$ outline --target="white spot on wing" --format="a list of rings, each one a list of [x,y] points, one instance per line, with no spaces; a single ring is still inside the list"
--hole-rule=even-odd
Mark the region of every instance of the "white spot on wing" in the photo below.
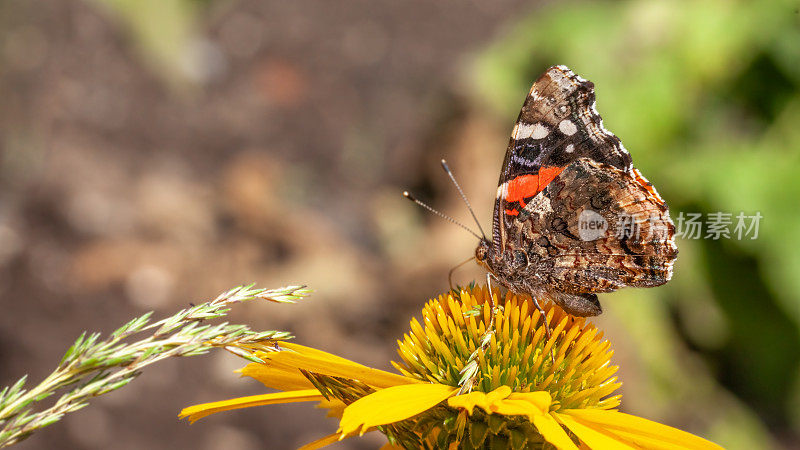
[[[508,182],[505,182],[498,186],[496,198],[503,198],[507,197],[508,192]]]
[[[530,124],[522,123],[520,122],[515,125],[514,133],[513,135],[515,139],[528,139],[531,135],[533,126]]]
[[[567,136],[571,136],[577,132],[577,128],[575,124],[571,120],[565,119],[560,122],[558,126],[560,131]]]
[[[515,139],[525,139],[529,138],[538,139],[542,139],[548,135],[549,131],[547,127],[541,123],[539,122],[534,124],[518,123],[515,127],[515,131],[514,135]]]
[[[530,136],[535,139],[541,139],[547,136],[549,132],[548,128],[538,121],[533,127],[533,130]]]
[[[573,144],[569,144],[568,146],[567,144],[566,150],[565,148],[566,153],[572,153],[574,150],[574,146]]]

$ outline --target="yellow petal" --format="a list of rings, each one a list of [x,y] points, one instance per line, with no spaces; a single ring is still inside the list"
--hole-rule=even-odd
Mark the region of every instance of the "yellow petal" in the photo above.
[[[474,407],[478,406],[488,413],[496,413],[506,415],[524,415],[530,418],[547,413],[552,402],[550,394],[544,391],[540,391],[529,393],[512,393],[509,386],[501,386],[490,393],[474,392],[467,394],[455,396],[448,399],[449,406],[467,410],[469,414],[472,414]]]
[[[513,415],[522,415],[526,416],[531,420],[537,416],[542,415],[541,410],[532,406],[528,401],[505,399],[490,406],[491,410],[489,412],[508,416]]]
[[[342,433],[337,432],[314,441],[304,445],[297,450],[315,450],[338,442],[342,440],[347,439],[355,435],[346,436],[341,434]],[[374,431],[374,429],[371,429],[367,431]]]
[[[510,387],[505,385],[503,385],[486,394],[486,400],[488,404],[492,404],[498,401],[506,398],[510,395],[512,391]]]
[[[680,446],[677,446],[673,443],[663,441],[663,440],[647,437],[640,435],[635,435],[625,431],[618,430],[614,430],[613,434],[619,438],[632,445],[633,445],[650,450],[672,450]]]
[[[272,363],[293,367],[324,375],[340,377],[348,379],[356,379],[376,388],[384,388],[403,384],[422,383],[418,380],[400,375],[368,367],[340,358],[319,357],[314,355],[287,351],[269,353],[266,363],[268,366]]]
[[[392,423],[404,420],[429,409],[451,396],[458,389],[453,387],[439,384],[415,384],[396,386],[380,390],[360,399],[346,407],[340,423],[340,432],[347,434],[365,430],[371,427]]]
[[[327,359],[332,361],[357,365],[363,367],[363,365],[357,363],[347,359],[324,351],[290,342],[280,342],[279,346],[305,355],[306,355],[318,358]]]
[[[264,405],[308,401],[319,401],[325,398],[315,389],[304,390],[293,391],[259,395],[237,398],[215,402],[194,405],[183,409],[179,415],[180,418],[188,417],[188,420],[192,423],[202,418],[215,413],[230,410]]]
[[[267,387],[284,391],[307,389],[314,388],[313,384],[306,379],[299,370],[292,368],[289,370],[284,366],[280,366],[274,365],[270,366],[259,363],[251,363],[237,371],[243,376],[251,377],[259,381]]]
[[[517,401],[523,401],[530,404],[534,408],[538,409],[543,414],[549,412],[552,402],[552,398],[549,392],[545,391],[534,391],[536,392],[520,393],[511,393],[506,401],[512,400]]]
[[[481,404],[485,404],[485,398],[486,394],[483,392],[474,391],[467,394],[459,395],[448,398],[448,405],[454,408],[458,408],[465,409],[471,415],[475,406]]]
[[[634,450],[637,448],[626,444],[627,439],[620,439],[615,436],[600,429],[599,430],[583,424],[568,415],[563,414],[553,413],[554,417],[571,431],[584,443],[593,450],[614,450],[618,449],[623,450],[627,449]]]
[[[474,406],[480,407],[489,414],[495,409],[493,405],[511,395],[511,388],[505,385],[497,388],[491,392],[487,393],[476,391],[465,394],[455,396],[448,399],[449,406],[456,408],[461,408],[467,410],[471,416]]]
[[[341,419],[344,410],[346,406],[343,402],[339,400],[334,398],[329,398],[331,399],[319,401],[321,402],[316,405],[316,408],[323,409],[327,410],[327,417],[331,417]]]
[[[563,410],[562,414],[567,414],[596,429],[598,425],[608,429],[612,432],[623,432],[630,436],[640,436],[649,440],[653,440],[671,444],[677,448],[700,450],[710,449],[721,450],[720,446],[702,438],[666,425],[628,414],[612,411],[593,409],[585,409],[581,410]]]
[[[533,417],[533,422],[537,429],[542,435],[544,439],[555,446],[560,450],[577,450],[578,448],[563,429],[559,423],[549,414],[547,414]]]
[[[340,433],[334,433],[304,445],[297,450],[315,450],[335,443],[340,440]]]

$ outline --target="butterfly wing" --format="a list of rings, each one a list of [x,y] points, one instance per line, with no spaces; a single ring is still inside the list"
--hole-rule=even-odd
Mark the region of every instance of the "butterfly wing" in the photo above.
[[[661,198],[653,195],[652,188],[637,171],[638,177],[610,166],[587,159],[582,159],[570,165],[549,185],[539,198],[523,211],[524,221],[518,221],[520,235],[534,242],[548,243],[542,246],[531,245],[532,254],[539,255],[539,270],[545,269],[551,278],[550,283],[563,292],[576,294],[610,292],[623,287],[652,287],[666,283],[671,277],[677,250],[674,240],[674,225],[670,219],[667,206]]]
[[[626,172],[609,165],[582,158],[567,167],[538,195],[525,207],[510,225],[508,246],[516,252],[523,251],[526,257],[526,267],[518,272],[512,284],[519,290],[532,293],[546,292],[569,313],[582,316],[600,314],[600,308],[595,294],[613,291],[623,287],[653,287],[666,283],[671,278],[677,253],[674,237],[675,227],[670,219],[667,206],[638,171]]]
[[[533,85],[524,103],[509,142],[501,172],[493,216],[493,244],[496,254],[500,254],[505,250],[509,227],[522,208],[570,164],[579,158],[588,158],[627,171],[632,169],[631,157],[618,138],[603,127],[602,120],[595,108],[594,84],[578,76],[564,66],[554,66],[547,70]]]
[[[582,316],[599,314],[601,310],[596,294],[613,291],[625,286],[650,287],[666,283],[671,277],[677,250],[674,241],[674,226],[670,220],[667,206],[650,183],[633,167],[630,155],[617,137],[603,127],[602,119],[595,109],[594,85],[563,66],[554,66],[535,82],[522,108],[506,153],[495,203],[492,246],[495,259],[484,263],[502,283],[516,291],[538,295],[545,292],[569,313]]]

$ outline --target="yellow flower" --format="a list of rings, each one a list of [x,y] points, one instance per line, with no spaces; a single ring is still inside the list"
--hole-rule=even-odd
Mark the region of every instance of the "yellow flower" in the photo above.
[[[500,308],[490,309],[486,288],[475,287],[461,291],[460,295],[446,294],[425,304],[422,324],[412,319],[410,332],[399,343],[400,362],[393,363],[401,375],[370,368],[322,351],[284,342],[277,348],[266,346],[239,349],[264,362],[247,364],[240,372],[282,392],[254,396],[192,406],[180,412],[192,422],[216,412],[259,405],[315,400],[341,423],[337,432],[306,445],[306,449],[319,448],[339,440],[377,430],[386,435],[392,445],[410,449],[490,448],[624,449],[628,448],[687,449],[720,449],[716,444],[668,426],[616,411],[621,395],[612,395],[620,385],[613,376],[618,368],[610,364],[611,347],[594,326],[582,318],[571,317],[552,304],[545,307],[547,321],[553,329],[550,339],[530,298],[507,294]],[[461,379],[473,380],[473,392],[458,395]]]

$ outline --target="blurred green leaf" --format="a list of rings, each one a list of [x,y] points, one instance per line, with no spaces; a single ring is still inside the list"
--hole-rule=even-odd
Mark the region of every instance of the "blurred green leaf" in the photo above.
[[[191,50],[191,40],[204,6],[211,2],[194,0],[89,0],[105,8],[115,16],[128,32],[133,44],[155,72],[171,82],[185,77],[184,69]]]
[[[800,53],[800,5],[790,1],[641,1],[551,3],[530,13],[476,59],[473,72],[476,98],[510,122],[516,115],[531,82],[549,66],[563,63],[596,84],[598,108],[606,124],[630,149],[636,164],[668,201],[674,218],[678,211],[762,214],[757,240],[681,241],[675,280],[662,289],[615,294],[615,299],[636,295],[635,307],[618,306],[653,378],[664,382],[665,395],[658,400],[667,408],[681,407],[674,393],[687,391],[685,384],[700,384],[717,391],[704,397],[725,396],[708,376],[712,375],[752,406],[772,427],[791,428],[789,404],[800,361],[800,200]],[[712,370],[684,375],[679,337],[657,328],[668,327],[671,314],[695,315],[698,304],[713,316],[716,332],[687,333],[687,345],[698,346]],[[763,430],[741,409],[728,424],[723,413],[710,427],[726,442],[761,442],[764,447]],[[674,311],[653,311],[641,303],[654,296],[671,302]],[[702,318],[675,319],[702,326]],[[709,338],[708,344],[689,340]],[[703,396],[686,396],[692,402]]]

